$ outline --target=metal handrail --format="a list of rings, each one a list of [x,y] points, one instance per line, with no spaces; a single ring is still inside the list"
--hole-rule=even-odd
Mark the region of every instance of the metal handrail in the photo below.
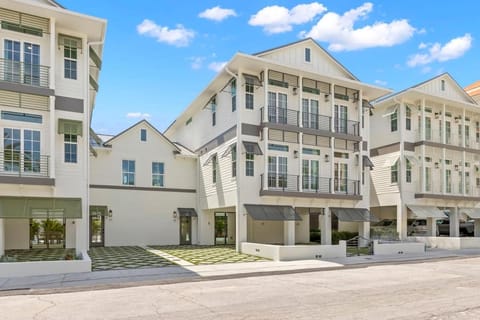
[[[335,119],[334,124],[335,122],[335,132],[340,133],[357,136],[361,135],[360,134],[360,123],[359,121],[347,120],[343,119],[339,118],[341,119]]]
[[[260,110],[261,114],[261,122],[275,123],[280,124],[286,124],[290,125],[299,126],[299,111],[291,109],[286,108],[270,107],[267,108],[267,119],[264,119],[264,109],[263,106]]]
[[[24,177],[49,177],[49,155],[41,155],[35,152],[29,153],[30,152],[23,153],[13,150],[8,150],[0,153],[0,175],[8,175]]]
[[[0,58],[0,80],[16,83],[25,84],[34,86],[49,88],[49,71],[50,67],[37,64],[28,63],[6,59]]]
[[[308,128],[320,130],[331,131],[331,117],[314,113],[302,113],[302,124],[304,128]]]
[[[359,195],[360,193],[360,181],[358,180],[342,179],[335,178],[333,179],[334,183],[334,192],[336,193],[350,195]]]

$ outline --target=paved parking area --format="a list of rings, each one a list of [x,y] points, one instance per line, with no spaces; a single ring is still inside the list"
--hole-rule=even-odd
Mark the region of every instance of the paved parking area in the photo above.
[[[75,255],[75,249],[52,248],[50,249],[43,248],[41,249],[23,249],[9,250],[5,250],[5,254],[9,257],[14,258],[16,262],[47,261],[65,260],[68,254],[68,256],[73,258]]]
[[[181,245],[179,246],[149,246],[150,248],[163,251],[168,254],[189,262],[196,265],[205,264],[212,264],[235,263],[244,262],[267,261],[269,260],[263,258],[245,254],[237,253],[234,246],[227,245],[221,246],[210,246],[188,245]]]
[[[151,253],[141,247],[135,246],[121,246],[117,247],[105,247],[91,248],[88,253],[92,261],[92,271],[129,269],[163,267],[175,265],[175,263],[159,256]]]

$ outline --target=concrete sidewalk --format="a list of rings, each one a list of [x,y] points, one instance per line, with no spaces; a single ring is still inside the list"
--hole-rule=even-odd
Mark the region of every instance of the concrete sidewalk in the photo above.
[[[412,262],[420,262],[439,259],[453,259],[480,256],[480,249],[448,250],[430,249],[424,254],[369,256],[357,256],[325,260],[310,260],[279,262],[268,261],[209,265],[174,266],[146,269],[131,269],[55,275],[11,278],[0,278],[0,295],[25,294],[38,294],[55,291],[59,292],[85,290],[94,290],[121,287],[181,282],[210,280],[230,278],[268,275],[285,273],[308,272],[346,268],[365,267],[380,264],[394,264]]]

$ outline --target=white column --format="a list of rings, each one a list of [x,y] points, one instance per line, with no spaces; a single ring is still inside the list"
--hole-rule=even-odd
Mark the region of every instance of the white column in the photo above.
[[[56,153],[55,142],[57,134],[55,129],[57,125],[56,126],[55,119],[55,96],[49,96],[49,108],[50,112],[49,117],[49,147],[47,153],[49,157],[48,170],[49,170],[48,175],[49,177],[54,179],[56,177],[55,172],[55,158]],[[49,88],[55,91],[56,85],[55,77],[56,71],[56,58],[57,46],[55,18],[50,18],[50,41],[49,48],[50,52],[49,75]],[[62,52],[63,55],[63,51],[59,51]]]
[[[475,219],[474,222],[474,237],[480,237],[480,219]]]
[[[237,198],[235,212],[235,243],[237,252],[241,252],[241,243],[247,241],[247,233],[248,231],[246,211],[243,204],[244,204],[242,197],[241,187],[247,178],[245,175],[245,163],[246,159],[243,150],[242,142],[241,125],[242,122],[241,117],[245,109],[245,84],[241,85],[241,82],[245,82],[245,81],[242,75],[242,71],[240,68],[237,72],[237,110],[236,114],[237,120],[237,127],[236,131],[237,139],[237,163],[236,161],[237,169],[236,181],[237,185]]]
[[[460,167],[462,171],[462,193],[463,195],[467,195],[466,190],[466,169],[465,165],[466,159],[466,155],[465,148],[462,152],[462,162]],[[462,140],[463,138],[462,145],[464,149],[466,146],[466,138],[465,131],[466,133],[465,127],[466,123],[465,118],[466,115],[465,108],[463,108],[462,121]]]
[[[422,165],[421,170],[421,192],[424,193],[426,192],[426,170],[425,163],[426,165],[425,158],[425,144],[421,144],[421,161]],[[425,142],[425,133],[426,129],[425,116],[425,100],[426,99],[422,98],[421,103],[421,140]]]
[[[284,221],[284,245],[295,245],[295,222],[294,220],[292,221]]]
[[[297,90],[298,96],[298,104],[299,108],[298,117],[299,117],[298,122],[299,127],[302,128],[303,126],[303,101],[302,103],[303,97],[303,86],[302,88],[303,77],[301,76],[299,76],[299,86]]]
[[[263,131],[263,148],[264,166],[263,183],[263,187],[262,185],[263,190],[268,190],[268,133],[268,128],[264,126]],[[263,82],[264,92],[264,100],[263,119],[264,123],[268,123],[268,68],[264,68],[264,78]]]
[[[397,204],[397,232],[400,240],[405,240],[407,237],[407,217],[408,211],[407,213],[407,208],[400,200]]]
[[[370,222],[359,222],[358,225],[358,230],[359,236],[363,237],[365,239],[361,239],[360,238],[359,243],[361,247],[364,247],[368,246],[368,242],[369,241],[365,240],[370,238]]]
[[[335,144],[335,140],[332,136],[330,139],[330,153],[329,157],[330,161],[330,179],[331,177],[330,184],[331,193],[334,193],[334,156]],[[335,96],[334,98],[335,84],[331,82],[331,92],[330,96],[331,104],[331,131],[335,133]],[[331,236],[330,238],[330,244],[331,242]]]
[[[359,180],[358,186],[359,190],[358,191],[360,195],[363,195],[362,174],[364,169],[363,166],[363,142],[367,138],[363,135],[364,131],[362,127],[362,121],[363,107],[362,103],[363,95],[362,90],[358,90],[358,114],[359,136],[362,137],[362,141],[358,141],[359,147],[359,152],[358,173],[358,182]],[[367,203],[369,202],[369,198],[367,198]]]
[[[303,134],[301,131],[299,134],[299,140],[298,157],[299,165],[298,163],[299,171],[298,188],[299,192],[303,192],[303,151],[302,153],[303,147]]]
[[[4,219],[0,219],[0,257],[5,254],[5,232],[4,223]]]
[[[326,207],[324,210],[324,215],[321,215],[320,218],[321,240],[321,244],[324,245],[330,245],[332,242],[331,220],[331,215],[330,208]]]
[[[437,235],[437,222],[436,218],[427,218],[427,235],[430,236],[436,237]]]
[[[449,216],[450,238],[451,237],[459,237],[459,216],[458,207],[453,207],[455,208],[451,208]]]

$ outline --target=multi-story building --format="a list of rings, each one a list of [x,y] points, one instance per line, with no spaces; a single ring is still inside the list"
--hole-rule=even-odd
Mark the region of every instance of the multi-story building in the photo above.
[[[480,101],[480,81],[476,81],[476,82],[468,86],[464,89],[467,94],[469,94],[478,104]]]
[[[459,221],[469,218],[480,218],[477,207],[480,200],[480,110],[478,105],[457,83],[447,72],[427,81],[379,99],[373,103],[375,110],[370,120],[371,136],[375,137],[371,142],[370,156],[375,167],[371,173],[371,212],[380,218],[396,220],[397,232],[402,240],[409,236],[408,219],[418,219],[427,220],[427,235],[436,236],[437,232],[436,219],[449,217],[450,237],[458,237],[460,232]]]
[[[88,249],[88,203],[89,142],[88,137],[91,116],[97,90],[106,25],[106,21],[67,10],[54,1],[32,1],[0,0],[0,113],[0,256],[7,249],[24,249],[42,247],[76,248],[77,255]]]
[[[368,157],[369,145],[370,101],[390,92],[388,90],[360,82],[356,77],[310,38],[252,55],[237,53],[210,83],[164,133],[170,140],[181,143],[199,155],[198,219],[199,244],[236,243],[238,248],[242,242],[275,243],[293,244],[309,242],[309,231],[319,220],[323,244],[331,243],[331,224],[338,221],[340,229],[358,229],[361,235],[368,237],[370,216],[368,211],[370,200],[369,169],[372,165]]]
[[[197,205],[197,155],[180,145],[172,143],[149,123],[143,120],[115,136],[99,136],[92,132],[92,147],[94,151],[91,157],[90,184],[90,246],[152,245],[157,244],[197,244],[197,214],[195,209]]]

